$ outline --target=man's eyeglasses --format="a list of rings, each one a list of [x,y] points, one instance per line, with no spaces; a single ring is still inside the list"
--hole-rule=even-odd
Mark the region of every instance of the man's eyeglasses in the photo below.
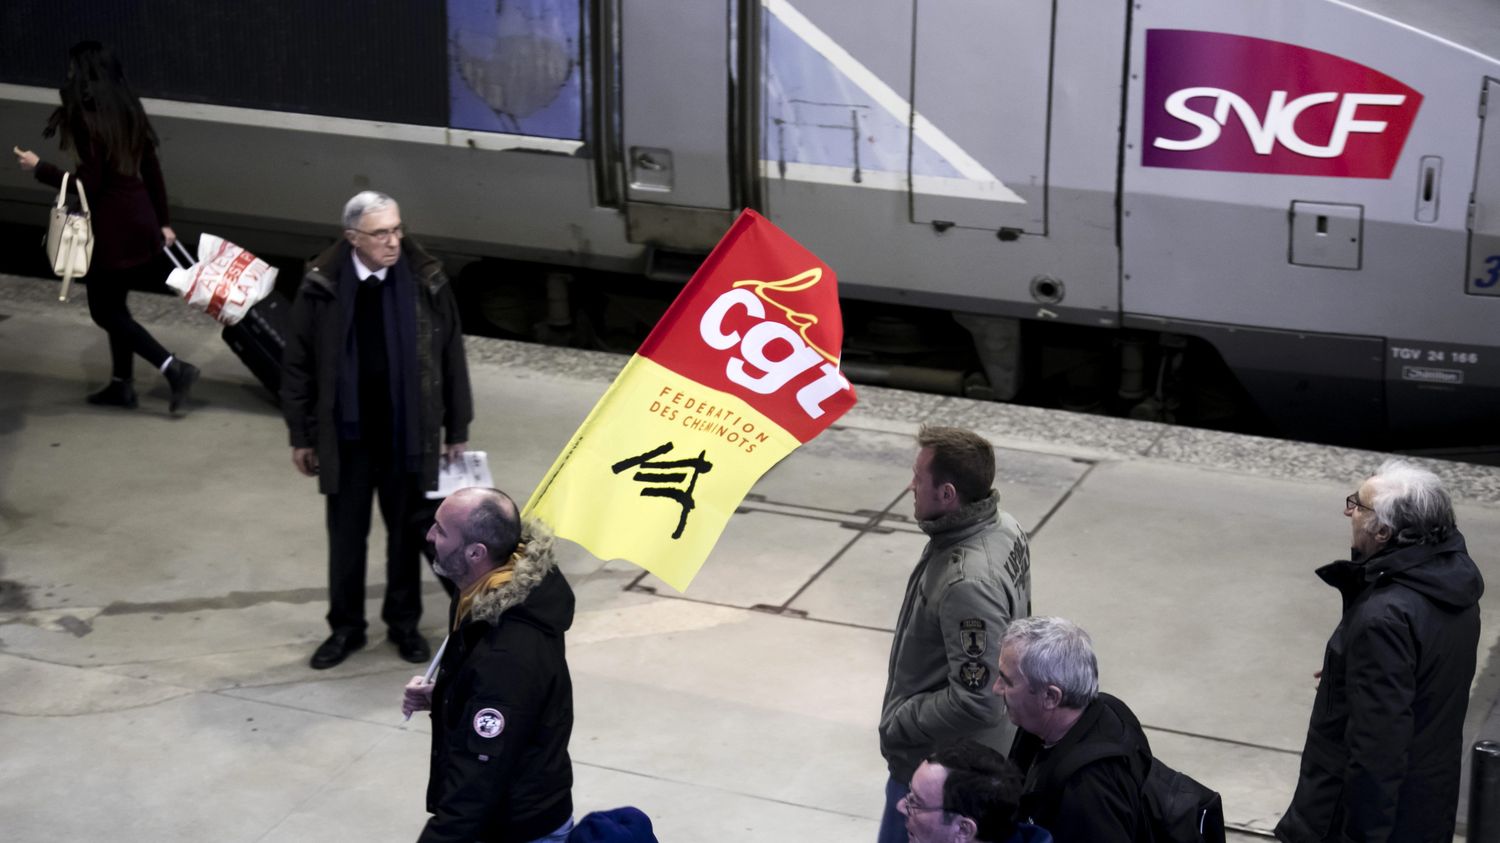
[[[387,228],[370,231],[365,231],[357,228],[352,230],[382,242],[386,242],[393,238],[398,239],[404,238],[404,225],[398,225],[392,228]]]
[[[924,806],[917,802],[915,798],[915,793],[909,791],[907,795],[902,800],[907,812],[912,814],[924,812],[941,811],[945,809],[941,806]]]
[[[1359,493],[1349,494],[1345,501],[1346,505],[1345,510],[1362,509],[1374,512],[1373,507],[1367,506],[1359,502],[1357,495]]]

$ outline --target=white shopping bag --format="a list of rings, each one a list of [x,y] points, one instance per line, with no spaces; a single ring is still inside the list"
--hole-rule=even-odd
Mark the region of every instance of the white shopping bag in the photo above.
[[[198,263],[192,263],[187,250],[178,243],[181,259],[170,248],[166,250],[176,267],[165,280],[168,286],[180,292],[189,305],[201,310],[225,325],[236,325],[249,309],[264,298],[273,289],[278,270],[245,249],[219,237],[204,232],[198,241]]]

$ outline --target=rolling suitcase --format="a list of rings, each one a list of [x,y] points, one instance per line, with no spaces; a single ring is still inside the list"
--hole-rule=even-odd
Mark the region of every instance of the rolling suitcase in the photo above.
[[[222,338],[278,402],[281,377],[281,362],[290,326],[290,301],[273,289],[266,297],[248,310],[239,323],[223,328]]]

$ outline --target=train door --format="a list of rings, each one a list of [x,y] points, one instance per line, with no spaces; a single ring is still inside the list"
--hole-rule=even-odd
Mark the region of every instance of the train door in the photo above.
[[[1481,100],[1481,132],[1474,188],[1469,207],[1470,241],[1467,278],[1467,289],[1470,294],[1493,296],[1500,295],[1500,114],[1492,118],[1488,112],[1492,110],[1500,111],[1500,79],[1486,78]]]
[[[628,237],[633,242],[686,251],[707,251],[732,221],[734,193],[731,186],[731,4],[708,0],[633,0],[618,3],[620,147]]]
[[[909,170],[913,222],[1046,235],[1047,132],[1053,35],[1053,3],[1045,0],[1000,4],[979,4],[934,0],[918,0],[913,24],[911,152]]]

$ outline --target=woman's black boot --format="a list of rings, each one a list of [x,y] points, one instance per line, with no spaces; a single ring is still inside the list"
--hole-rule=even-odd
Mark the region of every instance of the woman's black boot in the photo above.
[[[101,390],[87,396],[87,401],[92,405],[117,406],[128,409],[135,409],[139,403],[131,379],[112,378],[109,384]]]
[[[167,366],[164,373],[170,388],[169,411],[175,414],[180,408],[185,407],[191,388],[198,378],[200,371],[196,366],[173,358]]]

